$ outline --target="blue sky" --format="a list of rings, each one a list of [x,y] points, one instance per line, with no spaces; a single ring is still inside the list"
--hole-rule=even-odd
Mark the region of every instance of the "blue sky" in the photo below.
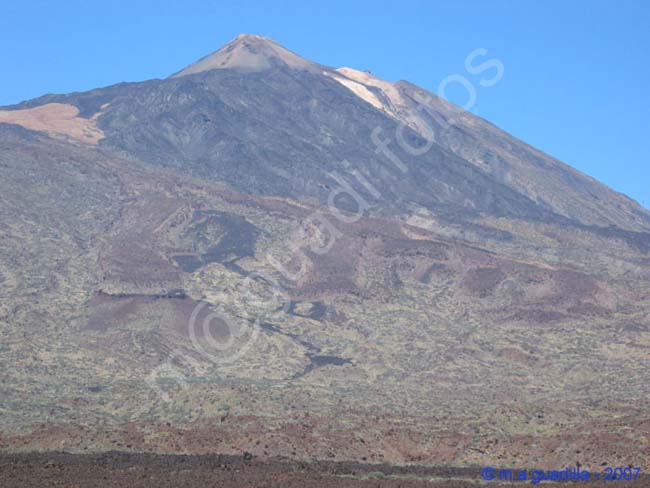
[[[644,0],[448,1],[359,1],[294,2],[198,1],[46,1],[0,2],[0,106],[45,94],[84,90],[124,81],[135,81],[166,76],[222,45],[241,32],[269,36],[305,57],[327,65],[367,69],[386,80],[406,79],[434,92],[448,75],[462,75],[476,88],[476,112],[516,136],[621,191],[650,208],[650,170],[647,146],[649,99],[645,92],[650,85],[650,3]],[[483,87],[478,82],[492,72],[472,74],[465,70],[465,58],[478,47],[487,49],[487,57],[475,59],[474,64],[496,57],[504,66],[504,77],[495,86]],[[468,93],[455,83],[445,91],[451,100],[464,105]]]

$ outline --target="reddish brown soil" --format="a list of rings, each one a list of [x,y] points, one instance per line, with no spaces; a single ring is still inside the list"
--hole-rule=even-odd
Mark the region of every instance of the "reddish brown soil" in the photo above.
[[[215,455],[195,456],[113,453],[78,455],[62,453],[8,454],[0,455],[0,485],[4,488],[23,488],[53,486],[73,488],[94,487],[175,487],[259,488],[264,487],[300,488],[355,487],[395,487],[467,488],[477,486],[477,482],[497,488],[507,486],[528,486],[530,482],[516,483],[483,482],[477,468],[416,467],[392,467],[388,465],[324,462],[303,463],[280,460],[263,462],[243,456],[227,456]],[[617,488],[648,486],[650,479],[643,477],[635,481],[619,482],[579,482],[590,487],[608,486]]]

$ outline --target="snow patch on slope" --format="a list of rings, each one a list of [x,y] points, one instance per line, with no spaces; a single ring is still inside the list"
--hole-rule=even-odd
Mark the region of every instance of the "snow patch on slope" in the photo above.
[[[386,111],[388,107],[371,91],[364,84],[354,81],[354,80],[325,71],[324,74],[332,78],[350,90],[356,95],[372,105],[376,108]]]
[[[361,98],[412,129],[427,139],[431,136],[430,128],[418,113],[412,109],[412,105],[403,95],[395,84],[376,77],[369,72],[344,67],[334,70],[339,74],[324,73],[348,88]]]

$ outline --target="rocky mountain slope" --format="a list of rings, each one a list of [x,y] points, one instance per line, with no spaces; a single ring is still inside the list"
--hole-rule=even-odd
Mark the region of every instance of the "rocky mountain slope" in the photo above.
[[[564,465],[570,457],[584,465],[620,462],[639,465],[650,458],[647,373],[650,338],[650,213],[628,198],[409,82],[385,82],[364,71],[318,66],[264,37],[244,35],[166,79],[127,83],[66,95],[48,95],[0,110],[1,225],[0,280],[1,447],[7,450],[66,449],[252,453],[259,456],[460,465],[476,463]]]

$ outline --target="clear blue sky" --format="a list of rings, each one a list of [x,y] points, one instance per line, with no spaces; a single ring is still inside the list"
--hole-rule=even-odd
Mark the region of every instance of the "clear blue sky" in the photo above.
[[[217,48],[241,32],[269,36],[303,56],[326,65],[367,69],[387,80],[406,79],[435,92],[446,75],[463,74],[477,89],[477,113],[522,139],[640,201],[650,207],[650,169],[648,153],[650,66],[650,1],[615,0],[411,1],[328,1],[248,2],[241,0],[219,2],[187,0],[179,1],[48,1],[27,0],[0,2],[0,106],[45,94],[75,91],[121,82],[164,77]],[[488,49],[488,58],[497,57],[505,67],[503,79],[492,88],[478,85],[481,76],[465,72],[465,57],[476,48]],[[467,94],[457,85],[448,90],[449,98],[464,105]],[[486,60],[478,57],[473,64]]]

